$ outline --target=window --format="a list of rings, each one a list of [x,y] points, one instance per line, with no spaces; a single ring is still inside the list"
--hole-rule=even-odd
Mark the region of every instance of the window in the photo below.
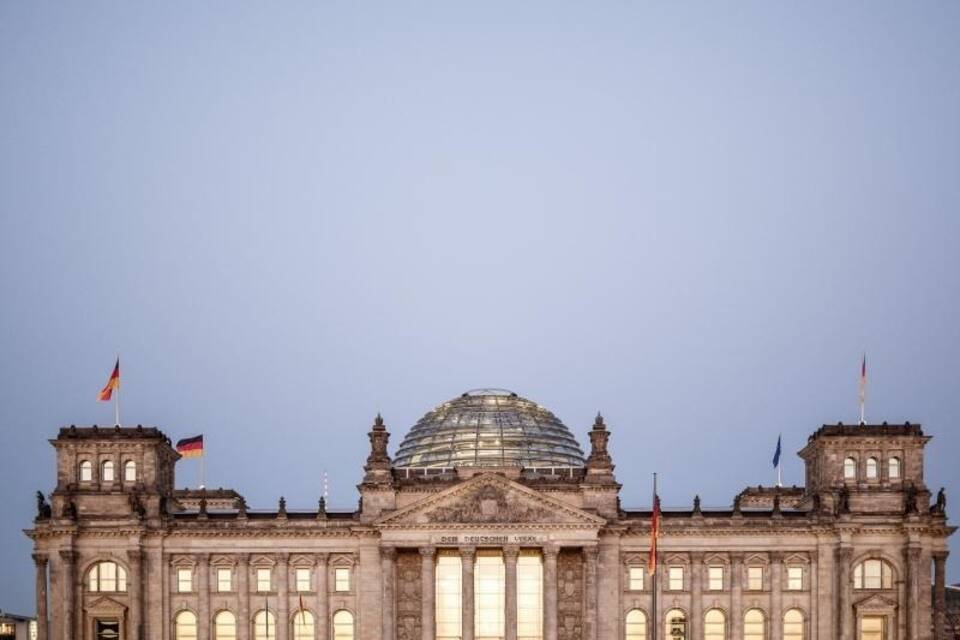
[[[803,567],[792,566],[787,568],[787,590],[803,590]]]
[[[474,622],[476,640],[498,640],[503,638],[505,634],[505,566],[502,554],[498,551],[479,550],[477,554],[474,569],[475,609]]]
[[[126,573],[123,567],[119,566],[114,562],[106,561],[104,562],[99,562],[90,569],[88,582],[89,590],[95,592],[124,592],[127,590],[126,577]]]
[[[725,640],[725,635],[726,625],[724,613],[718,609],[712,609],[706,612],[704,619],[704,640]]]
[[[259,610],[254,617],[254,640],[267,640],[271,638],[277,639],[275,616],[272,611]]]
[[[668,611],[665,617],[666,625],[666,633],[665,637],[671,640],[686,640],[686,623],[684,611],[677,609],[673,609]]]
[[[878,476],[878,463],[876,458],[872,457],[867,459],[866,468],[866,475],[867,479],[876,479]]]
[[[314,617],[309,611],[303,610],[296,613],[293,619],[293,640],[313,640],[315,636],[314,623]]]
[[[338,610],[333,617],[333,628],[334,626],[333,640],[354,640],[354,620],[353,616],[349,611],[343,610]]]
[[[875,559],[863,561],[854,568],[854,589],[892,589],[892,571],[890,565],[883,560]]]
[[[92,473],[93,467],[91,461],[87,460],[83,460],[80,464],[79,468],[80,482],[91,482],[93,478]]]
[[[886,637],[885,618],[881,616],[865,616],[861,619],[860,628],[861,626],[860,640],[884,640]]]
[[[114,463],[109,460],[102,463],[101,472],[101,481],[106,483],[107,482],[114,482],[115,478],[114,473]]]
[[[196,640],[197,636],[197,617],[192,611],[180,611],[175,618],[175,636],[176,640]]]
[[[461,598],[462,594],[461,585],[461,559],[459,554],[444,551],[438,553],[435,573],[436,623],[436,640],[459,640],[461,636]]]
[[[784,613],[783,628],[783,640],[803,640],[804,636],[804,620],[802,612],[797,609],[790,609]]]
[[[638,609],[632,609],[627,614],[625,622],[626,640],[646,640],[647,634],[647,617],[645,613]]]
[[[232,571],[228,568],[218,568],[216,573],[217,581],[217,592],[228,592],[232,591]]]
[[[214,617],[214,640],[236,640],[237,635],[236,620],[234,614],[228,611],[221,611]]]
[[[301,592],[307,592],[311,591],[311,573],[309,568],[297,568],[295,571],[295,577],[296,591]]]
[[[177,591],[183,593],[187,593],[192,591],[192,569],[186,568],[181,568],[177,570]]]
[[[644,588],[644,571],[643,567],[635,566],[631,566],[628,570],[628,589],[632,591],[642,591]]]
[[[520,553],[517,564],[517,640],[543,640],[543,576],[542,557],[539,552],[532,551]]]
[[[683,567],[675,567],[668,567],[668,590],[675,591],[679,591],[683,590],[684,582],[683,577]]]
[[[135,461],[129,460],[124,465],[124,482],[136,482],[137,478],[137,469]]]
[[[119,619],[96,619],[94,626],[94,636],[95,640],[117,640],[120,636],[120,624]],[[189,637],[196,637],[194,636],[186,636]]]
[[[744,640],[764,640],[765,636],[765,621],[763,613],[758,609],[751,609],[746,612],[744,616]]]
[[[350,583],[351,583],[350,568],[335,568],[335,581],[334,590],[340,592],[350,591],[351,587]]]
[[[712,566],[708,568],[708,590],[715,591],[719,591],[723,590],[723,585],[724,571],[722,566]]]
[[[849,480],[855,480],[857,475],[857,465],[856,460],[852,457],[847,457],[844,462],[843,473],[843,478]]]
[[[267,568],[258,568],[256,571],[256,583],[258,592],[267,592],[271,591],[272,584],[271,575],[271,570]]]
[[[750,566],[748,569],[747,589],[751,591],[763,591],[763,566]]]
[[[898,479],[901,477],[901,463],[899,457],[891,457],[888,462],[888,475],[891,480]]]

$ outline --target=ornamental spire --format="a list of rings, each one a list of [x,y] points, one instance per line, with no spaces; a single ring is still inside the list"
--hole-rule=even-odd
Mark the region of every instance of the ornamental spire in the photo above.
[[[365,474],[363,484],[375,484],[390,483],[392,479],[391,474],[392,463],[387,450],[389,435],[382,417],[378,411],[368,437],[370,442],[371,450],[364,467]]]

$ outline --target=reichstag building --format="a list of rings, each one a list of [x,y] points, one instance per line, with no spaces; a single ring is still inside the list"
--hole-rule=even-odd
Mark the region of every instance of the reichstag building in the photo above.
[[[930,438],[918,424],[828,425],[815,430],[800,453],[806,468],[804,488],[746,487],[727,508],[665,509],[662,514],[655,576],[649,570],[652,511],[623,509],[608,441],[614,433],[599,415],[590,430],[587,456],[566,426],[546,408],[508,391],[479,389],[437,406],[411,428],[392,459],[388,452],[389,432],[379,415],[369,432],[370,445],[356,511],[287,510],[282,499],[273,511],[249,510],[242,495],[232,490],[175,490],[175,467],[179,456],[164,433],[153,427],[64,427],[51,442],[57,454],[56,486],[49,500],[38,494],[38,517],[28,533],[34,544],[39,640],[766,640],[944,640],[944,564],[949,534],[943,491],[933,495],[924,480],[924,449]]]

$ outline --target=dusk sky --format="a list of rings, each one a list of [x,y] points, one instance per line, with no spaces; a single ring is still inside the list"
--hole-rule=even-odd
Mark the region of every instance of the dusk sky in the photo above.
[[[173,439],[205,434],[208,486],[236,487],[254,508],[273,508],[282,494],[291,508],[315,508],[326,468],[333,508],[354,509],[373,416],[382,411],[391,434],[391,454],[414,422],[433,406],[474,387],[506,387],[549,408],[588,446],[586,432],[599,409],[612,431],[611,446],[624,507],[647,507],[656,470],[665,506],[688,507],[699,493],[705,507],[728,505],[744,486],[776,482],[771,457],[782,432],[785,484],[804,482],[798,451],[821,423],[857,422],[860,358],[869,357],[868,422],[920,422],[930,436],[925,480],[933,492],[945,485],[952,524],[960,512],[960,2],[729,3],[545,2],[66,3],[7,1],[0,9],[0,610],[33,614],[34,571],[25,530],[35,517],[35,491],[55,488],[53,437],[62,424],[113,424],[113,407],[94,400],[121,353],[123,423],[158,426]],[[177,465],[177,486],[197,486],[197,460]],[[960,582],[960,537],[954,536],[947,580]]]

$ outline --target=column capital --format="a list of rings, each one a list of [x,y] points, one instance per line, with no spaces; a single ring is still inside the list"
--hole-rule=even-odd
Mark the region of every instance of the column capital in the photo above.
[[[851,560],[853,552],[853,548],[848,546],[840,546],[836,551],[837,557],[840,561],[844,562],[848,562]]]
[[[596,546],[583,546],[582,549],[582,554],[585,560],[589,563],[596,563],[598,559],[599,552],[599,548]]]
[[[328,562],[330,553],[326,552],[320,552],[314,554],[314,559],[315,557],[317,563],[321,565],[326,565]]]
[[[467,559],[473,560],[476,556],[477,548],[474,546],[468,545],[458,547],[459,553],[462,559],[466,560]]]
[[[46,553],[33,553],[32,557],[37,567],[45,567],[48,563],[48,557]]]
[[[730,561],[733,566],[738,566],[742,564],[744,559],[744,553],[731,553],[729,557],[730,557]]]
[[[392,546],[381,546],[379,549],[380,555],[382,560],[393,561],[395,560],[397,555],[397,551],[396,547]]]
[[[909,546],[904,549],[904,556],[907,560],[912,562],[919,561],[922,551],[921,547],[913,546]]]
[[[949,555],[949,550],[936,550],[931,553],[933,560],[940,562],[945,562]]]
[[[786,553],[778,550],[779,551],[771,551],[769,554],[771,564],[781,564],[786,556]]]
[[[70,549],[59,550],[59,555],[62,560],[67,563],[74,563],[79,559],[79,554],[77,551]]]
[[[237,562],[239,566],[244,567],[249,566],[250,554],[242,553],[237,555]]]
[[[700,551],[690,552],[691,565],[695,565],[702,564],[705,558],[705,553]]]
[[[284,566],[289,564],[290,553],[278,553],[274,556],[278,565]]]
[[[130,549],[126,551],[128,562],[132,565],[138,565],[142,562],[144,555],[143,549],[137,548],[135,549]]]
[[[518,545],[507,545],[502,548],[505,561],[508,562],[516,562],[519,555],[520,550]]]
[[[548,543],[542,546],[542,551],[545,557],[552,557],[554,560],[559,553],[560,547],[555,543]]]
[[[419,551],[420,555],[424,558],[433,558],[436,554],[436,548],[431,545],[419,547]]]

